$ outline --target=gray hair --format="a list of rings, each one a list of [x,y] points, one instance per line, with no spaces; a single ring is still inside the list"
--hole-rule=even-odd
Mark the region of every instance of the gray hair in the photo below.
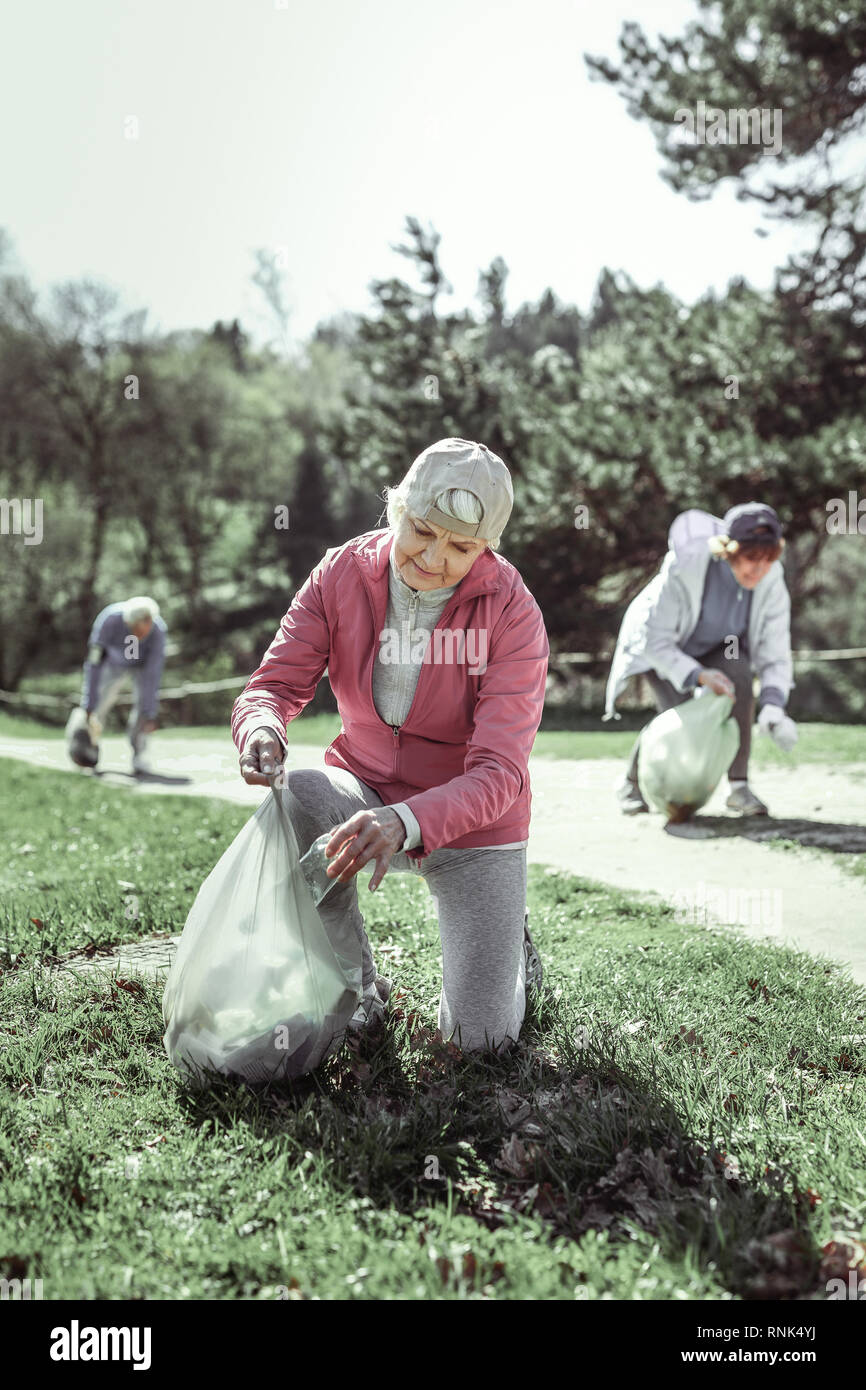
[[[483,507],[478,497],[467,489],[451,488],[443,491],[435,500],[435,506],[445,514],[468,524],[474,524],[481,520],[483,513]],[[386,487],[385,492],[387,521],[389,526],[394,529],[407,508],[404,481],[396,487]],[[490,538],[482,538],[492,551],[498,549],[501,536]]]
[[[707,543],[713,558],[717,560],[723,558],[729,561],[739,553],[748,555],[750,547],[749,542],[741,542],[737,540],[733,540],[725,534],[718,534],[708,538]],[[778,546],[780,556],[785,547],[786,541],[782,536],[775,543],[769,536],[766,543],[771,546],[774,544]]]
[[[149,618],[155,621],[160,615],[159,607],[155,600],[147,596],[140,595],[130,598],[125,602],[122,613],[123,619],[128,626],[132,626],[144,620]]]

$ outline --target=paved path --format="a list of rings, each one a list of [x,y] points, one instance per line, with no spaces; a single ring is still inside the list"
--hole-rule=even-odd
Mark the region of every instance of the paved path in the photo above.
[[[820,763],[756,773],[753,784],[778,818],[743,821],[725,814],[722,788],[692,823],[666,830],[660,815],[621,816],[612,789],[623,768],[619,760],[532,759],[533,814],[529,862],[551,865],[620,887],[660,894],[695,921],[735,922],[750,935],[767,937],[846,962],[857,980],[866,985],[866,881],[843,870],[829,853],[814,854],[809,846],[866,853],[866,762],[833,769]],[[153,739],[154,756],[166,780],[135,780],[128,776],[128,748],[121,736],[103,739],[101,783],[126,786],[133,795],[206,795],[256,807],[264,789],[246,786],[237,772],[237,756],[229,739],[185,737],[172,733]],[[62,740],[55,735],[41,740],[0,738],[0,757],[24,758],[39,766],[70,771]],[[322,766],[322,748],[295,744],[290,750],[292,766]],[[795,839],[806,848],[793,853],[770,848],[763,840],[773,833]],[[129,968],[129,946],[120,964]]]
[[[155,937],[146,940],[126,943],[108,952],[90,955],[80,952],[72,952],[52,967],[61,979],[64,975],[69,979],[84,976],[117,976],[123,980],[139,974],[165,978],[173,959],[180,937],[179,933],[168,937]]]

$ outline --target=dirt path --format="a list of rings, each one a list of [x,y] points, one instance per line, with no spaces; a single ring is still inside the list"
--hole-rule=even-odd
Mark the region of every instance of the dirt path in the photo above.
[[[621,816],[612,789],[622,770],[619,760],[560,760],[537,758],[532,760],[533,814],[529,861],[554,866],[624,888],[655,893],[677,905],[690,921],[736,922],[747,934],[787,943],[846,962],[857,980],[866,985],[866,878],[856,878],[833,862],[831,854],[815,855],[809,847],[866,852],[866,762],[837,769],[820,764],[762,771],[754,777],[755,788],[770,806],[774,818],[743,821],[726,813],[722,788],[694,822],[666,830],[659,815]],[[263,789],[248,787],[238,775],[236,754],[229,740],[167,736],[153,740],[154,761],[165,779],[135,780],[128,775],[128,747],[120,736],[103,741],[100,782],[128,787],[133,795],[184,794],[213,796],[254,807],[260,803]],[[56,737],[43,740],[0,738],[0,757],[16,757],[42,767],[70,770],[62,740]],[[291,766],[323,766],[320,747],[292,745]],[[772,834],[799,841],[805,850],[786,853],[765,843]]]
[[[724,808],[724,783],[693,823],[666,829],[661,815],[623,816],[616,807],[612,789],[622,770],[619,760],[570,762],[536,759],[531,767],[534,791],[530,857],[534,862],[551,863],[623,888],[653,892],[674,903],[693,921],[736,922],[744,931],[847,962],[855,978],[866,985],[866,879],[853,876],[815,848],[866,852],[866,763],[841,771],[819,764],[756,773],[753,785],[774,814],[769,818],[744,819],[730,815]],[[766,843],[774,835],[796,840],[805,848],[792,853]]]

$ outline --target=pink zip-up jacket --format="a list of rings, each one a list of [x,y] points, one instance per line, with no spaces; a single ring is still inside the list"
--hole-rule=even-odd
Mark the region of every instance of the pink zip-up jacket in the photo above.
[[[531,800],[528,761],[543,710],[549,647],[541,611],[513,564],[486,548],[445,606],[436,628],[486,630],[486,669],[473,675],[468,661],[422,663],[414,700],[402,726],[393,729],[377,714],[372,695],[372,676],[387,612],[392,531],[373,530],[328,551],[293,600],[262,662],[233,706],[232,736],[240,753],[254,730],[267,726],[282,730],[309,702],[326,667],[343,726],[324,756],[326,764],[348,770],[377,792],[385,805],[406,802],[421,825],[422,848],[409,852],[417,861],[436,848],[503,844],[528,838]],[[426,654],[436,651],[432,634]]]

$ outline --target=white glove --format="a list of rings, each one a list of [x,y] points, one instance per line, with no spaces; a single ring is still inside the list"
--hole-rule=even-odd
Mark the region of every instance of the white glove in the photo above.
[[[761,709],[758,719],[759,732],[770,735],[779,748],[785,752],[790,752],[798,740],[798,731],[795,722],[787,715],[781,707],[768,703]]]

